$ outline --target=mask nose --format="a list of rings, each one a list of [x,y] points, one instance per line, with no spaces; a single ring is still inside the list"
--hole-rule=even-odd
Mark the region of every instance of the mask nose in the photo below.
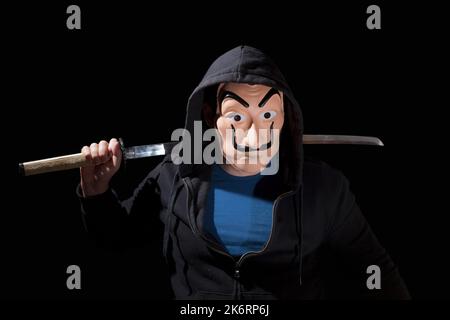
[[[258,142],[258,130],[253,122],[251,126],[247,131],[247,133],[246,135],[242,141],[242,145],[248,146],[255,149],[259,147]]]

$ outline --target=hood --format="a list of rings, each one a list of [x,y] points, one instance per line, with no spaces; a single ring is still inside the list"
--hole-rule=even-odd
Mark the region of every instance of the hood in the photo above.
[[[303,127],[301,109],[284,77],[276,65],[268,56],[258,49],[247,46],[239,46],[225,53],[214,61],[199,84],[190,96],[187,106],[185,129],[189,131],[192,137],[194,136],[194,121],[202,121],[202,108],[205,102],[207,89],[216,86],[221,83],[231,82],[240,83],[260,84],[272,87],[284,93],[285,122],[281,133],[280,150],[280,169],[278,173],[282,176],[284,185],[293,189],[297,189],[301,183],[303,156]],[[193,165],[182,165],[181,174],[186,176],[192,171]]]

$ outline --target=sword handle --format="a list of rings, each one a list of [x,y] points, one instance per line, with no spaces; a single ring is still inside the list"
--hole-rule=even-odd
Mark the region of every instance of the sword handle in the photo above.
[[[50,158],[27,162],[21,163],[19,165],[19,170],[22,175],[26,176],[39,174],[44,173],[59,171],[71,169],[82,167],[87,165],[88,161],[83,153],[74,154],[56,157]]]
[[[24,176],[27,176],[39,174],[72,169],[78,168],[86,166],[90,164],[83,153],[72,154],[33,161],[18,164],[19,165],[19,173]],[[126,158],[125,155],[125,149],[123,139],[119,138],[118,140],[122,151],[122,163],[121,167],[125,167]]]

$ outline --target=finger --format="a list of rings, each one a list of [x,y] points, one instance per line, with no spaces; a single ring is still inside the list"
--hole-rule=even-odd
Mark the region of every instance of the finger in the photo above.
[[[90,146],[90,150],[92,158],[94,164],[97,165],[100,163],[98,153],[98,144],[96,143],[92,143]]]
[[[81,151],[83,155],[85,155],[86,161],[87,159],[87,166],[83,167],[80,168],[81,179],[88,183],[93,180],[92,176],[93,176],[95,168],[92,162],[93,162],[91,152],[89,147],[88,146],[84,146]]]
[[[109,143],[104,140],[101,140],[98,146],[98,152],[99,158],[101,163],[104,163],[108,161],[110,156],[109,155],[108,144]]]
[[[91,164],[92,162],[92,156],[90,150],[91,149],[87,146],[83,146],[82,150],[81,148],[81,153],[84,155],[86,160],[87,160],[88,164]]]

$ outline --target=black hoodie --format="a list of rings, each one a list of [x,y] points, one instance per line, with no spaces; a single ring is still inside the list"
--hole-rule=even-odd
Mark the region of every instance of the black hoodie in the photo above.
[[[247,253],[237,260],[228,254],[221,244],[203,230],[202,225],[205,203],[209,188],[211,167],[205,164],[195,165],[184,164],[174,165],[169,155],[150,173],[136,189],[132,198],[120,203],[112,189],[101,195],[85,199],[80,197],[87,228],[102,242],[116,243],[144,233],[162,247],[162,251],[175,299],[314,299],[330,297],[337,292],[341,298],[344,292],[360,297],[401,299],[409,297],[407,290],[395,266],[372,232],[360,211],[350,190],[348,182],[339,172],[320,162],[307,161],[303,159],[302,138],[303,131],[301,110],[292,92],[278,68],[264,53],[252,47],[240,46],[224,54],[213,63],[199,85],[188,100],[185,128],[192,133],[194,120],[202,120],[201,110],[206,101],[207,89],[226,82],[261,84],[278,89],[284,93],[285,123],[282,131],[280,151],[280,169],[276,175],[266,176],[262,179],[260,193],[273,201],[273,223],[270,237],[261,252]],[[381,271],[381,289],[368,290],[366,281],[369,276],[366,271],[370,265],[378,265]],[[148,252],[156,257],[159,252]],[[346,281],[338,282],[333,276]],[[336,273],[336,269],[340,269],[343,275]],[[333,288],[337,284],[342,287]]]

